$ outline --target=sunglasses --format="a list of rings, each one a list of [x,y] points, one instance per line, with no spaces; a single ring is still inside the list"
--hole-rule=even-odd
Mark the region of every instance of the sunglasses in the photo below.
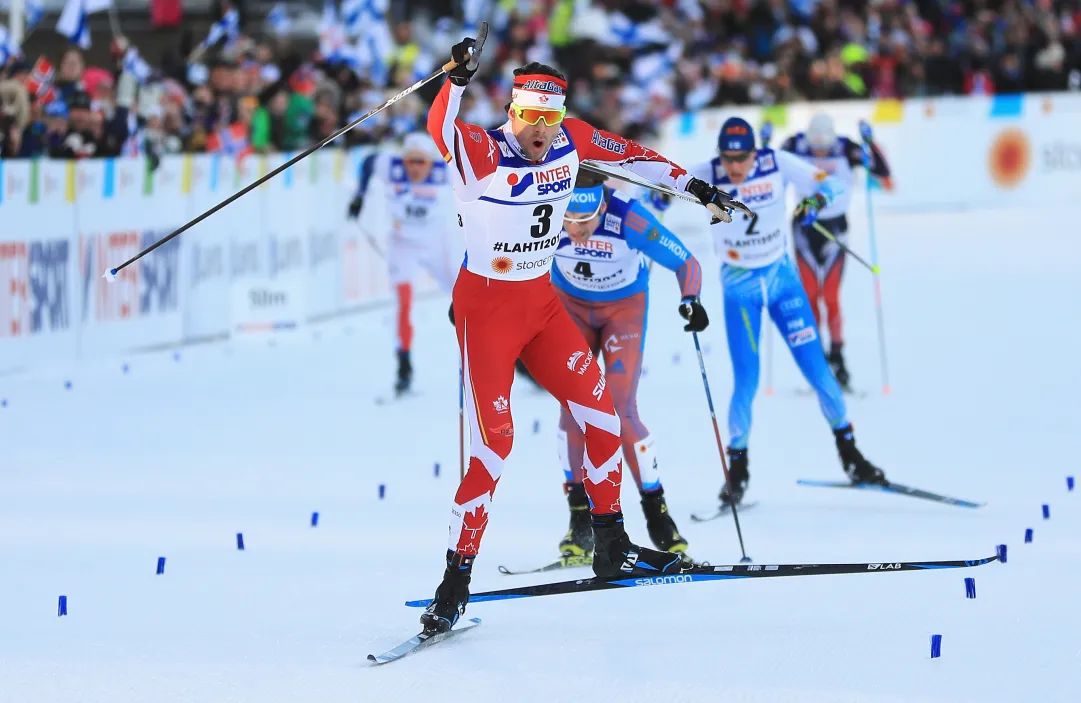
[[[416,158],[409,158],[404,160],[407,165],[420,166],[429,163],[428,159]]]
[[[734,154],[722,152],[720,157],[722,162],[737,163],[745,162],[753,156],[755,152],[751,151],[746,151]]]
[[[559,110],[556,110],[522,107],[511,102],[510,109],[518,119],[523,121],[530,125],[537,125],[542,119],[547,126],[554,126],[560,124],[563,120],[567,111],[565,107]]]

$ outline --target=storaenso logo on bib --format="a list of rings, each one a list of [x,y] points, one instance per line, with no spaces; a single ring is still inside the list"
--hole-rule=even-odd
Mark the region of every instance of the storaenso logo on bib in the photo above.
[[[543,269],[548,267],[552,260],[553,256],[549,255],[539,260],[518,262],[515,268],[520,271],[525,270]]]

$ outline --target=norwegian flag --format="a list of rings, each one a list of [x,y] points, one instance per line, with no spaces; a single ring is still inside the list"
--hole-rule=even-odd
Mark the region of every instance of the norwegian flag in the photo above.
[[[25,82],[27,90],[34,100],[43,104],[51,102],[56,97],[53,88],[53,83],[55,72],[53,65],[44,57],[39,57],[35,62]]]

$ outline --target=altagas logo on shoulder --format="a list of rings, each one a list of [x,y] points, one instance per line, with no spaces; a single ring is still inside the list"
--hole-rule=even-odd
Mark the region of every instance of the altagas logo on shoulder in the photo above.
[[[594,130],[592,138],[592,143],[610,152],[622,155],[626,153],[627,144],[622,141],[608,137],[603,136],[599,130]]]

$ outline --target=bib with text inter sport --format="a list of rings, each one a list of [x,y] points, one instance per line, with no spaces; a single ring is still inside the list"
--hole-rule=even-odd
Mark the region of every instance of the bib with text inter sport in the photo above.
[[[785,191],[786,182],[776,163],[773,152],[769,150],[760,150],[755,169],[744,183],[734,186],[725,174],[718,157],[710,161],[713,168],[713,184],[747,205],[756,213],[754,217],[736,214],[732,223],[714,225],[710,230],[714,234],[715,252],[724,263],[747,268],[757,268],[768,265],[781,258],[786,252],[788,224],[786,214]]]

